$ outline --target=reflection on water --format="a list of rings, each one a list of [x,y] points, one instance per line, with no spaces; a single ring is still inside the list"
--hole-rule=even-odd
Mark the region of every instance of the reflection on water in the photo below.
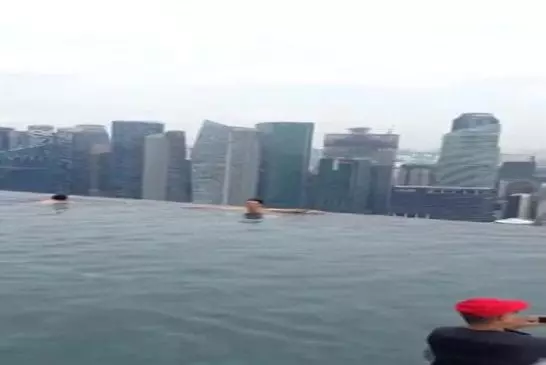
[[[69,209],[69,203],[65,202],[56,202],[58,203],[51,204],[51,206],[53,210],[56,214],[61,214],[65,212],[65,211]]]
[[[535,312],[546,313],[546,296],[541,289],[546,272],[546,230],[538,227],[440,222],[383,217],[342,215],[266,217],[261,224],[241,224],[241,212],[190,210],[178,204],[100,199],[75,199],[63,214],[51,214],[50,208],[21,201],[35,196],[2,194],[0,208],[0,359],[2,364],[113,365],[235,364],[264,365],[327,364],[422,364],[423,337],[432,326],[458,321],[451,311],[453,301],[471,295],[522,296],[536,303]]]

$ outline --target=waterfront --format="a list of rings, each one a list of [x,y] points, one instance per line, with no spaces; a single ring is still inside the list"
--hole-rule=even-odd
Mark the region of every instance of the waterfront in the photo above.
[[[59,215],[50,207],[24,201],[36,199],[34,195],[0,193],[0,359],[4,364],[110,365],[233,364],[249,365],[342,364],[422,364],[423,338],[432,326],[458,322],[450,307],[459,298],[474,295],[520,296],[535,302],[535,312],[546,313],[546,296],[542,290],[546,269],[546,228],[409,219],[390,217],[346,215],[288,216],[272,217],[260,224],[241,224],[238,212],[184,209],[180,204],[100,199],[77,199],[69,210]]]

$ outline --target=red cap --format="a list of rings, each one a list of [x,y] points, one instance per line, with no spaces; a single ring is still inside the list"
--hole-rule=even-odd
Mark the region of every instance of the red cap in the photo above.
[[[530,306],[527,302],[520,300],[513,300],[494,298],[472,298],[460,302],[456,304],[455,308],[459,313],[473,315],[485,318],[501,316],[506,314],[518,312],[526,309]]]

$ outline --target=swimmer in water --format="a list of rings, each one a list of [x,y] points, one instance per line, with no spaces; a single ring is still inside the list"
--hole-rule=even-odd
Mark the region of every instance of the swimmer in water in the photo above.
[[[251,198],[253,199],[248,199],[245,203],[245,209],[246,211],[244,215],[245,219],[263,219],[264,210],[263,205],[263,200],[256,198]]]
[[[264,205],[263,200],[257,198],[253,198],[246,201],[245,206],[246,212],[244,216],[248,219],[262,219],[264,214],[272,213],[281,214],[318,214],[322,214],[323,212],[304,209],[292,209],[270,208],[265,208]]]
[[[54,205],[63,204],[67,204],[68,202],[68,196],[64,194],[55,194],[51,196],[50,199],[44,200],[41,202],[44,204]]]

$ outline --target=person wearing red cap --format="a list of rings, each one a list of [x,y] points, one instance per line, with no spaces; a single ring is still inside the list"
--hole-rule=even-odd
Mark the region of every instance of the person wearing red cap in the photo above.
[[[546,338],[535,337],[518,330],[525,328],[535,327],[541,324],[538,316],[523,316],[518,313],[530,307],[527,302],[520,300],[511,300],[495,298],[472,298],[457,303],[455,308],[468,325],[459,327],[443,327],[435,329],[427,338],[429,348],[426,353],[428,360],[434,365],[534,365],[546,360]]]

